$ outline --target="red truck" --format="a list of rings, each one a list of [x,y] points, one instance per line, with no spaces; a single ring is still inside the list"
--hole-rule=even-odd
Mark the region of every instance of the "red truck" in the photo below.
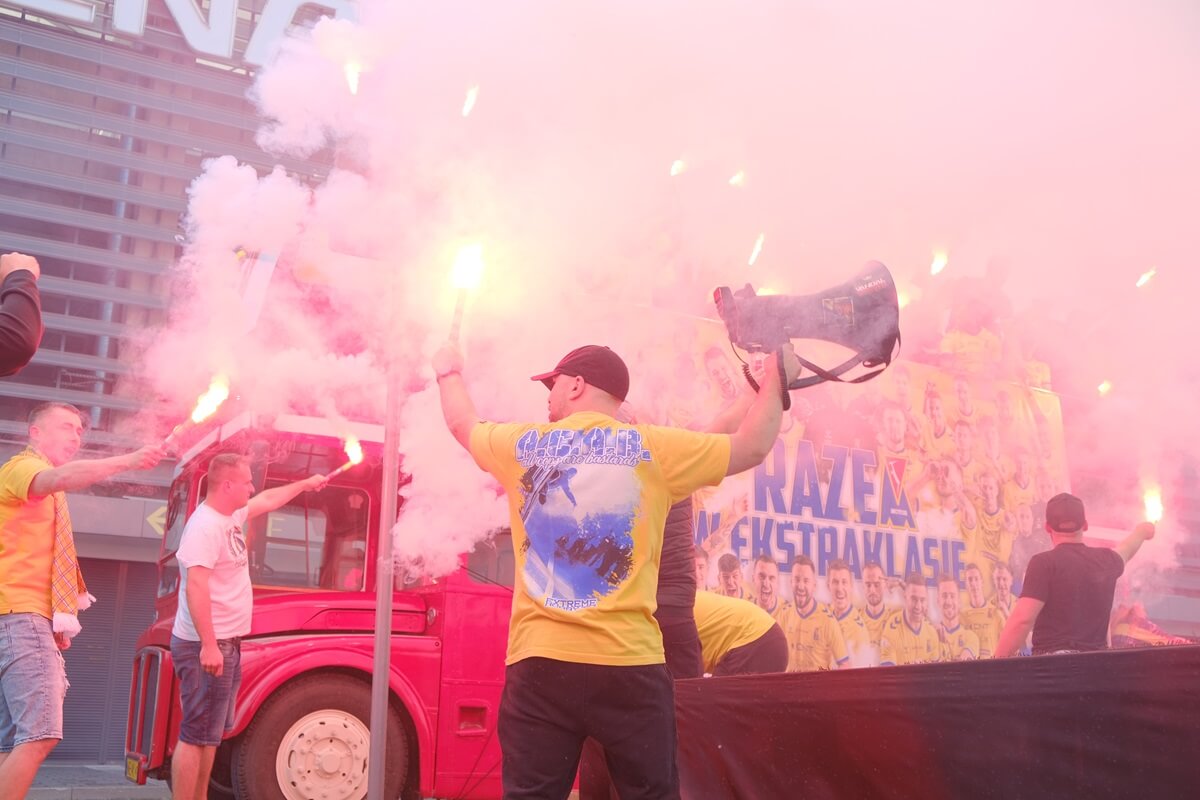
[[[265,419],[242,413],[209,434],[181,457],[169,494],[166,529],[158,565],[156,620],[138,639],[130,693],[126,745],[126,773],[129,780],[168,779],[181,711],[168,643],[179,599],[179,567],[175,555],[187,517],[205,497],[207,464],[217,453],[233,451],[248,454],[259,490],[332,470],[344,463],[343,437],[351,433],[361,440],[367,459],[336,478],[322,492],[302,494],[288,505],[251,523],[247,541],[255,593],[252,633],[242,642],[242,680],[237,695],[234,727],[217,752],[209,796],[264,800],[353,800],[366,797],[375,604],[376,556],[380,514],[382,427],[362,424],[335,427],[321,419],[283,415]],[[386,797],[500,798],[500,754],[496,733],[513,578],[511,537],[503,531],[464,560],[456,572],[439,581],[406,585],[399,579],[393,594]]]

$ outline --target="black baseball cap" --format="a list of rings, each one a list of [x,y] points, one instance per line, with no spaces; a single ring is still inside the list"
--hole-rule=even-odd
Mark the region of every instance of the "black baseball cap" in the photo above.
[[[550,389],[553,384],[553,379],[559,375],[581,377],[589,384],[606,392],[619,400],[624,401],[628,393],[630,382],[629,371],[623,360],[607,346],[587,345],[570,352],[559,361],[554,370],[534,376],[530,380],[543,382]]]
[[[1050,499],[1047,503],[1045,512],[1046,522],[1049,527],[1056,531],[1066,533],[1076,533],[1086,528],[1087,524],[1083,502],[1077,497],[1068,493],[1060,493]]]

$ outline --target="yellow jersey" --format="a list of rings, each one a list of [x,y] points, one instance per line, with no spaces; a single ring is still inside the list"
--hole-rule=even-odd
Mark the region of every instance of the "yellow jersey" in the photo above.
[[[977,654],[979,658],[992,658],[1004,623],[998,610],[992,604],[985,602],[983,606],[978,608],[972,607],[968,602],[960,612],[961,625],[975,634],[979,641],[979,650]]]
[[[979,658],[979,641],[975,633],[965,628],[960,623],[951,629],[941,625],[940,634],[942,645],[942,661],[948,661],[971,660]]]
[[[923,620],[918,629],[913,629],[908,623],[902,610],[892,615],[884,629],[880,643],[880,664],[886,666],[938,662],[941,657],[941,644],[936,627],[928,620]]]
[[[508,495],[515,561],[515,581],[506,664],[532,657],[614,666],[664,663],[661,633],[653,617],[666,516],[669,508],[701,487],[721,482],[728,468],[731,442],[727,435],[697,433],[680,429],[623,423],[599,412],[578,412],[552,424],[476,424],[471,431],[469,450],[479,466],[496,477]]]
[[[1003,491],[1003,505],[1009,510],[1015,513],[1019,505],[1026,505],[1032,507],[1037,503],[1037,490],[1032,478],[1026,486],[1021,486],[1014,478],[1006,481]]]
[[[1009,516],[1002,507],[994,513],[988,513],[978,503],[975,529],[963,531],[968,546],[964,561],[978,565],[983,575],[985,591],[990,591],[992,586],[992,572],[998,562],[1008,562],[1011,555],[1015,532],[1009,525]]]
[[[864,617],[857,608],[850,605],[841,616],[837,616],[831,605],[830,609],[838,623],[841,631],[842,637],[850,657],[850,663],[854,666],[866,666],[872,664],[870,635]]]
[[[871,646],[878,649],[884,627],[889,619],[896,611],[896,609],[884,606],[877,616],[873,616],[868,608],[864,606],[860,610],[865,626],[868,632],[868,638]]]
[[[755,604],[745,600],[727,597],[706,591],[699,591],[696,595],[694,614],[702,650],[702,657],[705,673],[711,673],[730,650],[755,642],[768,632],[776,623],[772,616]]]
[[[0,469],[0,614],[15,613],[35,613],[48,619],[52,618],[51,586],[53,567],[53,546],[55,535],[55,495],[38,498],[29,496],[30,485],[38,473],[52,468],[51,463],[39,454],[22,452],[9,459]]]
[[[1000,616],[1000,626],[1002,630],[1012,612],[1015,607],[1017,597],[1010,593],[1009,598],[1009,603],[1006,605],[1001,602],[998,596],[994,595],[990,598],[989,603],[997,612]]]
[[[845,664],[848,660],[848,653],[839,625],[825,604],[814,603],[812,610],[806,615],[802,614],[793,606],[789,607],[781,624],[788,641],[789,651],[788,672],[804,672],[830,669],[837,665]]]

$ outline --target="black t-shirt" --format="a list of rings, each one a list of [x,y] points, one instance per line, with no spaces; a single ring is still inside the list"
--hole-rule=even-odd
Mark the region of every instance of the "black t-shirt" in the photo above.
[[[1124,572],[1124,561],[1118,553],[1109,548],[1093,548],[1081,543],[1063,543],[1049,551],[1033,555],[1026,571],[1021,596],[1043,601],[1045,606],[1037,618],[1033,631],[1033,653],[1038,654],[1063,650],[1087,651],[1105,649],[1107,645],[1107,634],[1116,581]]]
[[[692,501],[690,497],[670,507],[665,524],[657,594],[658,606],[685,609],[689,616],[695,601],[696,586],[695,569],[695,543],[693,533]]]

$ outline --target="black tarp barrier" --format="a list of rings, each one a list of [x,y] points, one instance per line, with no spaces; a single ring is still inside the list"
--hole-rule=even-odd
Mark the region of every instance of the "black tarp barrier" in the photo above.
[[[867,799],[1016,798],[1200,798],[1200,645],[802,674],[759,675],[679,681],[676,686],[682,790],[685,800]]]

